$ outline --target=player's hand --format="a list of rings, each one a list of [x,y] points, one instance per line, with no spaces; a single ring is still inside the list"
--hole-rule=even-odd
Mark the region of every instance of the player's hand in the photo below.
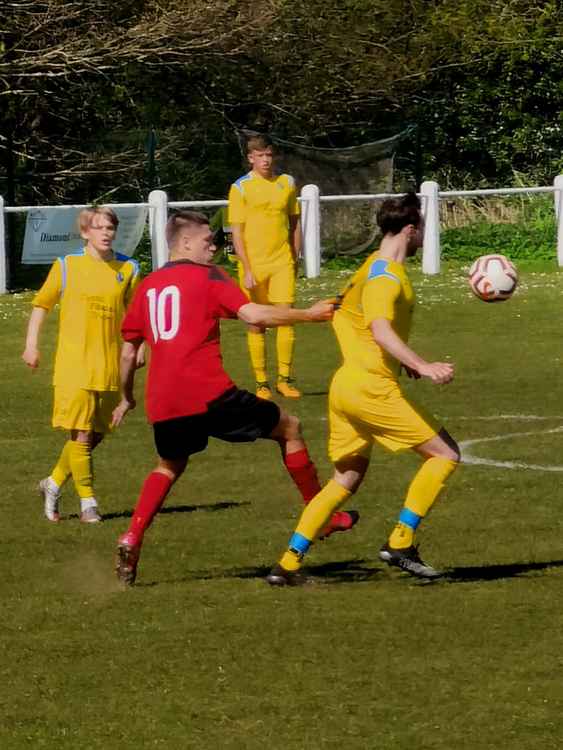
[[[402,368],[405,372],[409,378],[419,379],[421,378],[421,374],[417,370],[402,364]]]
[[[418,370],[421,376],[431,379],[434,384],[446,384],[452,381],[454,376],[454,368],[451,363],[434,362],[420,366]]]
[[[136,369],[139,369],[145,366],[146,362],[145,351],[145,346],[143,342],[137,351],[135,365]]]
[[[37,369],[39,365],[40,361],[40,354],[38,349],[32,348],[26,348],[22,355],[22,359],[29,367],[33,369]]]
[[[256,280],[251,270],[244,272],[244,284],[245,288],[249,290],[254,288],[257,284]]]
[[[133,399],[129,400],[124,398],[123,397],[117,407],[113,410],[112,415],[112,422],[111,424],[113,428],[118,427],[123,421],[127,413],[136,407],[136,401]]]
[[[308,309],[310,316],[310,320],[314,322],[319,322],[330,321],[333,317],[336,306],[334,298],[327,300],[322,300],[317,302]]]

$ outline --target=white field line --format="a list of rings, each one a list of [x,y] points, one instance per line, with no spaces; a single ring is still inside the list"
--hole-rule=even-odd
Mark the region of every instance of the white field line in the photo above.
[[[515,461],[500,461],[482,458],[472,455],[467,449],[468,446],[487,442],[500,442],[509,438],[530,436],[541,434],[551,434],[563,432],[563,425],[548,430],[534,431],[518,432],[463,441],[459,444],[463,463],[473,465],[482,465],[500,468],[515,469],[535,470],[547,472],[563,472],[563,466],[530,464],[525,462]],[[530,415],[530,419],[546,419],[541,417],[534,417]]]
[[[474,416],[460,416],[452,417],[451,420],[468,421],[495,421],[502,420],[525,421],[536,421],[563,420],[563,416],[561,415],[540,416],[536,415],[514,414],[502,414],[498,415]]]

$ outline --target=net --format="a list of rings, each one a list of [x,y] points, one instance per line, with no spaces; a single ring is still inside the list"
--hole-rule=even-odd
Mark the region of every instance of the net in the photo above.
[[[270,136],[276,147],[276,172],[290,174],[295,178],[299,192],[305,184],[317,184],[322,195],[373,194],[391,192],[393,185],[393,174],[395,153],[400,144],[411,132],[411,127],[389,138],[356,146],[337,148],[323,148],[307,146]],[[325,256],[362,253],[374,243],[377,235],[375,220],[376,205],[374,201],[350,202],[321,203],[321,241],[322,251]],[[246,154],[245,141],[258,132],[245,129],[237,131],[242,154]]]

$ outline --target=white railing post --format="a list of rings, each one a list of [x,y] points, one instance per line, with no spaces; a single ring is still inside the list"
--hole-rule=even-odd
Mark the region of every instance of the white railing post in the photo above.
[[[152,190],[149,195],[149,231],[151,240],[152,262],[152,266],[153,270],[158,269],[168,261],[168,249],[166,241],[166,225],[168,217],[168,200],[166,192],[161,190]]]
[[[557,228],[557,258],[558,266],[563,266],[563,175],[557,175],[554,179],[553,183],[554,191],[554,205]]]
[[[317,185],[310,184],[304,186],[301,191],[301,221],[303,245],[303,253],[306,277],[311,278],[318,277],[320,273],[321,247],[320,238],[320,203],[319,198],[320,192]]]
[[[2,196],[0,196],[0,294],[5,294],[7,291],[7,262],[6,239],[4,213],[4,200]]]
[[[422,271],[426,274],[438,274],[440,271],[440,228],[439,205],[439,187],[437,183],[433,181],[426,181],[421,184],[422,206],[422,210],[425,221],[423,244]]]

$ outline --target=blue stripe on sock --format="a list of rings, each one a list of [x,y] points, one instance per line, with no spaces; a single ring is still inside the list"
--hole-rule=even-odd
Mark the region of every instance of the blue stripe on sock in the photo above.
[[[410,527],[414,530],[416,530],[422,518],[422,517],[407,508],[403,508],[400,513],[399,518],[399,522],[404,524]]]
[[[291,536],[289,543],[289,549],[303,555],[307,552],[310,547],[312,542],[308,539],[302,535],[296,532]]]

